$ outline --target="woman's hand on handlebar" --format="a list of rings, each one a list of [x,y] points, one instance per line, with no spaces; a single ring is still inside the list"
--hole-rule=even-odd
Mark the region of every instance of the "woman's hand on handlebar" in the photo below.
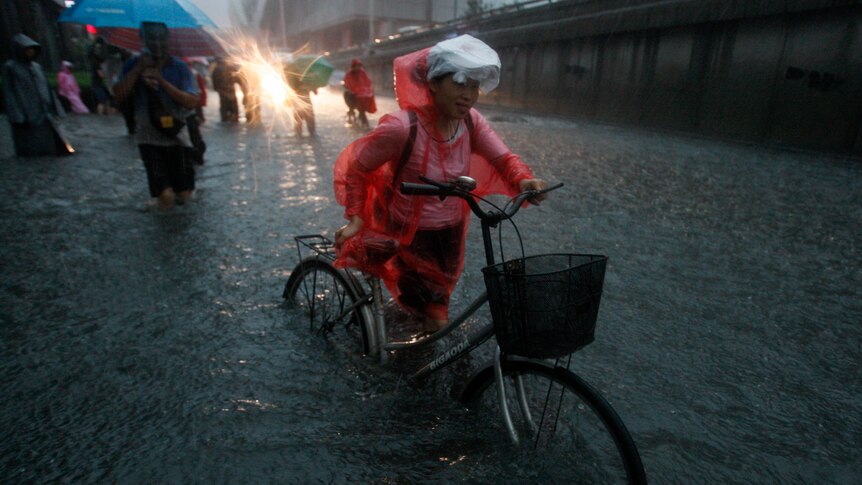
[[[337,230],[335,234],[335,244],[337,248],[340,248],[344,242],[357,234],[363,226],[364,222],[358,215],[353,215],[350,219],[348,223]]]
[[[548,187],[548,182],[541,179],[525,179],[520,181],[519,187],[520,192],[525,192],[531,190],[535,190],[537,191],[542,190]],[[543,193],[537,195],[529,200],[529,202],[536,205],[540,205],[541,202],[547,198],[547,193]]]

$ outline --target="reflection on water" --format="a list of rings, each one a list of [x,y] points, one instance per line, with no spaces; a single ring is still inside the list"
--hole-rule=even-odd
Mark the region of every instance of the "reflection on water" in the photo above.
[[[402,352],[388,367],[332,352],[280,303],[281,289],[296,258],[291,237],[297,233],[333,232],[344,220],[332,197],[332,165],[342,146],[361,134],[344,128],[340,93],[316,96],[319,138],[294,137],[289,129],[221,125],[215,107],[207,108],[207,164],[200,169],[195,201],[166,215],[146,208],[145,174],[119,118],[91,116],[68,121],[79,154],[67,159],[5,160],[0,192],[0,263],[4,273],[0,295],[0,360],[2,367],[0,423],[9,436],[0,444],[0,462],[6,482],[380,482],[465,481],[486,483],[553,481],[553,455],[537,457],[510,449],[500,428],[480,425],[450,398],[458,381],[449,371],[416,388],[403,378],[424,356]],[[856,472],[860,427],[858,363],[862,281],[857,223],[862,217],[862,168],[855,162],[594,125],[502,115],[493,122],[502,136],[546,179],[567,183],[543,205],[521,212],[518,221],[529,253],[561,251],[599,252],[610,256],[596,342],[575,357],[577,370],[607,395],[632,430],[651,478],[658,482],[852,482]],[[453,297],[463,303],[481,291],[481,261],[475,224],[464,279]],[[510,230],[505,237],[507,254],[515,254],[516,242]],[[384,98],[381,113],[394,107]]]

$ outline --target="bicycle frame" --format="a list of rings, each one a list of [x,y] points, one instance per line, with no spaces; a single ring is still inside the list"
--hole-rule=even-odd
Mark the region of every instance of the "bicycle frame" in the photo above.
[[[369,330],[369,348],[371,355],[377,354],[382,364],[387,360],[388,351],[417,348],[428,345],[444,337],[461,325],[484,304],[488,301],[487,292],[483,293],[445,327],[430,335],[410,341],[402,342],[388,342],[382,305],[383,295],[379,278],[365,276],[371,290],[371,295],[363,294],[357,302],[344,310],[335,320],[340,320],[365,305],[372,304],[373,326]],[[494,335],[493,325],[489,323],[436,355],[433,359],[411,376],[411,379],[423,379],[471,352]],[[502,221],[511,217],[525,198],[519,200],[513,205],[517,206],[509,213],[498,211],[481,211],[473,198],[462,196],[481,221],[481,230],[487,266],[494,265],[493,245],[490,230]],[[498,393],[499,403],[504,423],[511,441],[517,445],[519,439],[508,410],[501,368],[502,361],[506,359],[497,346],[495,353],[494,372]],[[318,256],[334,261],[334,247],[328,239],[322,236],[300,236],[296,238],[299,252],[299,242],[314,250]],[[520,376],[515,378],[519,406],[532,426]],[[402,192],[409,190],[418,195],[435,195],[429,191],[440,186],[424,186],[416,184],[402,184]],[[362,288],[355,276],[348,271],[343,271],[347,278],[357,288]],[[319,238],[317,243],[307,243],[300,240]],[[455,191],[448,195],[457,195]]]
[[[569,365],[504,354],[496,344],[492,364],[481,366],[475,374],[466,380],[461,397],[466,402],[475,402],[492,389],[496,389],[496,396],[486,396],[496,402],[510,442],[516,445],[521,441],[510,412],[510,406],[520,408],[519,423],[525,426],[527,434],[535,437],[535,447],[539,442],[539,435],[545,428],[552,434],[556,433],[559,416],[551,409],[552,420],[546,421],[546,411],[553,386],[559,387],[559,399],[555,399],[558,412],[562,406],[564,392],[582,403],[572,409],[584,411],[594,418],[584,418],[585,428],[597,425],[606,436],[612,438],[615,449],[596,448],[597,455],[618,454],[626,475],[632,483],[646,483],[645,473],[634,442],[621,419],[599,392],[568,369]],[[461,325],[488,301],[488,292],[483,293],[444,327],[433,334],[405,342],[391,342],[387,339],[383,305],[384,295],[379,279],[355,270],[335,268],[335,245],[323,235],[295,236],[300,262],[285,286],[284,298],[294,298],[301,283],[316,286],[318,273],[331,280],[336,289],[330,293],[330,286],[324,285],[321,300],[322,322],[313,326],[328,334],[336,324],[362,325],[364,350],[385,362],[389,351],[422,347],[439,340]],[[476,184],[466,176],[446,184],[421,178],[428,184],[401,183],[401,191],[406,194],[444,197],[455,196],[463,198],[480,220],[487,266],[495,265],[490,229],[514,215],[526,199],[557,188],[563,184],[543,190],[523,192],[500,209],[485,211],[479,207],[471,192]],[[424,379],[473,351],[494,335],[494,322],[485,322],[441,351],[411,376],[411,381]],[[311,323],[315,324],[315,298],[307,298]],[[547,392],[535,393],[535,378],[547,383]],[[338,315],[331,315],[328,294],[335,295]],[[301,245],[311,249],[315,255],[303,258]],[[614,468],[614,463],[595,462],[600,467]],[[525,385],[527,375],[532,375],[529,386]],[[315,275],[309,283],[305,278],[311,274]],[[510,404],[507,394],[514,398]],[[563,423],[571,421],[567,415]],[[581,416],[573,416],[575,422]]]
[[[345,309],[334,320],[340,320],[365,305],[371,304],[374,322],[369,329],[369,349],[371,355],[377,355],[382,364],[386,362],[389,351],[421,348],[443,338],[461,325],[483,305],[487,302],[487,292],[483,293],[445,327],[432,334],[411,341],[389,342],[386,335],[385,320],[383,313],[383,292],[378,278],[366,276],[366,281],[372,292],[362,291],[359,300]],[[417,379],[424,378],[474,349],[493,335],[493,326],[489,324],[439,354],[413,376]],[[480,220],[486,263],[489,267],[495,264],[491,229],[512,215],[494,210],[485,212],[478,208],[475,201],[471,198],[462,196]],[[312,250],[319,257],[323,257],[332,262],[336,259],[334,244],[328,238],[318,235],[296,236],[298,257],[302,259],[300,244]],[[350,271],[342,271],[347,279],[358,289],[364,288]],[[417,194],[427,191],[429,186],[412,185]],[[523,199],[514,205],[519,206]]]
[[[413,379],[422,379],[469,353],[493,336],[494,333],[492,325],[486,324],[449,348],[440,353],[411,377]],[[435,337],[439,334],[449,333],[450,331],[459,326],[470,316],[483,305],[487,302],[487,294],[484,294],[478,298],[464,311],[460,314],[445,328],[430,336]]]

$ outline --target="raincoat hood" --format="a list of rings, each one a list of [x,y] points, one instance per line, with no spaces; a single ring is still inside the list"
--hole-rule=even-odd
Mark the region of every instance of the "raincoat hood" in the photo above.
[[[28,62],[25,56],[25,50],[28,48],[35,48],[37,58],[41,50],[41,45],[31,38],[24,34],[20,33],[13,36],[13,47],[15,59],[22,62]]]
[[[25,50],[29,48],[40,50],[40,44],[24,34],[17,34],[12,39],[13,58],[3,63],[3,93],[7,115],[10,122],[14,124],[27,124],[31,126],[38,126],[45,122],[46,117],[63,116],[64,112],[58,98],[49,84],[40,64],[33,59],[28,59],[25,54]]]
[[[434,111],[432,98],[427,79],[427,59],[430,48],[426,48],[397,58],[393,61],[395,93],[399,109],[415,111],[421,113]]]

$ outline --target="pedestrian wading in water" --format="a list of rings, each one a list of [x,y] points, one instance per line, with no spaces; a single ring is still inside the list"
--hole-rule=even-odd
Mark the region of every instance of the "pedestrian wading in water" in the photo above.
[[[317,88],[309,85],[303,81],[301,73],[297,73],[290,70],[285,70],[286,79],[289,86],[294,91],[294,95],[291,99],[291,107],[293,112],[294,126],[294,132],[297,137],[302,136],[304,123],[310,136],[316,136],[316,126],[312,102],[311,98],[311,94],[317,94]]]
[[[60,101],[49,84],[40,65],[35,60],[39,55],[41,49],[40,44],[24,34],[16,34],[12,40],[13,58],[5,62],[2,69],[4,101],[7,115],[11,128],[16,155],[23,156],[62,155],[74,153],[74,150],[61,134],[58,118],[65,115]]]
[[[143,22],[140,30],[145,49],[141,55],[129,59],[123,67],[123,76],[114,89],[120,104],[130,97],[133,101],[136,125],[135,134],[140,154],[146,170],[150,196],[156,198],[159,209],[170,209],[176,203],[184,203],[191,198],[195,185],[194,163],[188,152],[193,147],[185,121],[201,101],[196,82],[188,66],[179,59],[168,54],[168,28],[162,23]]]

